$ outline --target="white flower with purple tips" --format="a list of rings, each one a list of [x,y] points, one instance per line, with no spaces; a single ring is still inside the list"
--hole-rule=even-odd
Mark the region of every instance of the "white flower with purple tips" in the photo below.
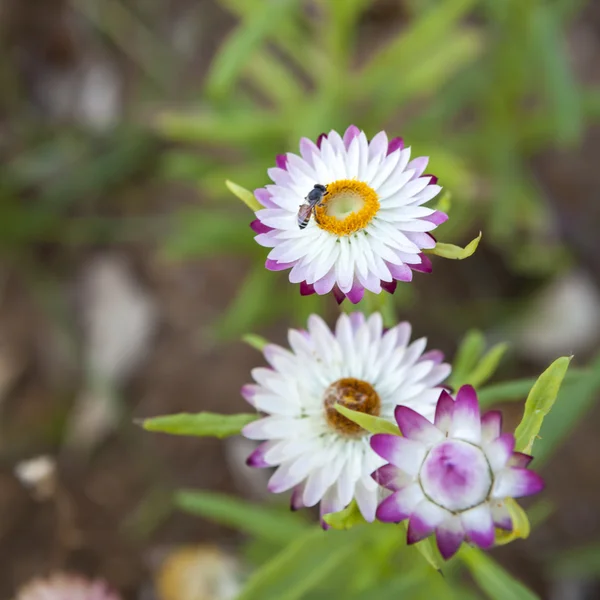
[[[398,281],[411,282],[413,271],[431,272],[431,262],[422,250],[435,248],[436,242],[429,232],[447,219],[446,214],[424,205],[440,193],[436,176],[424,174],[428,161],[427,156],[411,159],[411,148],[405,148],[401,137],[389,140],[385,132],[379,132],[369,141],[365,133],[351,125],[342,136],[334,130],[320,136],[315,144],[307,138],[300,139],[300,156],[290,153],[276,157],[276,166],[267,171],[273,183],[255,191],[256,200],[265,208],[256,212],[257,219],[251,223],[259,244],[271,249],[265,267],[275,271],[291,269],[288,280],[293,283],[299,283],[301,294],[326,294],[333,291],[339,303],[347,296],[352,303],[360,302],[366,289],[377,294],[384,289],[392,294]],[[313,211],[307,225],[299,226],[299,209],[315,185],[324,186],[327,191]]]
[[[443,355],[437,351],[424,352],[427,341],[423,338],[410,343],[411,326],[404,322],[384,332],[381,314],[375,313],[366,320],[362,313],[341,314],[333,331],[315,314],[308,319],[308,331],[289,330],[290,350],[274,345],[267,345],[263,352],[271,368],[258,368],[251,371],[256,383],[244,386],[242,394],[264,417],[247,425],[242,432],[247,438],[264,441],[248,459],[248,465],[256,467],[277,467],[269,482],[269,490],[276,493],[292,490],[292,509],[320,504],[321,515],[341,511],[354,499],[366,521],[374,521],[380,490],[370,473],[385,463],[369,446],[370,434],[338,412],[335,403],[360,412],[393,421],[394,408],[400,403],[411,407],[418,413],[432,420],[437,400],[443,388],[438,386],[450,374],[450,366],[443,362]]]
[[[377,510],[377,519],[387,522],[399,522],[409,518],[407,539],[409,544],[418,542],[435,532],[438,548],[446,560],[455,554],[464,540],[484,548],[490,548],[495,542],[495,528],[512,530],[512,520],[506,504],[507,499],[531,495],[543,490],[542,478],[526,468],[533,457],[515,451],[515,435],[501,433],[501,414],[497,411],[490,411],[481,417],[476,392],[471,386],[463,386],[458,392],[455,400],[445,391],[440,395],[433,423],[407,406],[397,406],[394,416],[404,437],[378,433],[371,438],[371,448],[388,463],[373,473],[373,479],[393,493],[382,501]]]

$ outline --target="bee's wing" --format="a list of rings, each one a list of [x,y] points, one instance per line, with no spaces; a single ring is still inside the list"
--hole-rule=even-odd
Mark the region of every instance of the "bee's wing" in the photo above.
[[[298,218],[303,219],[307,219],[310,215],[312,210],[312,206],[310,204],[306,203],[300,206],[298,213]]]

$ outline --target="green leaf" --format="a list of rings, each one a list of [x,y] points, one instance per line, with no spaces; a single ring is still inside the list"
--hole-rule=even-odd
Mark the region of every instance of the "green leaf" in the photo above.
[[[483,334],[477,330],[471,330],[466,334],[457,351],[452,370],[452,374],[450,380],[450,385],[454,388],[458,388],[466,382],[469,375],[475,368],[483,353],[485,346],[485,340]]]
[[[427,253],[454,260],[462,260],[471,256],[476,251],[482,236],[481,231],[478,236],[469,243],[466,247],[462,248],[453,244],[441,243],[438,242],[434,248],[424,251]]]
[[[508,343],[501,343],[492,347],[483,357],[475,368],[470,373],[467,378],[465,383],[469,384],[476,388],[488,381],[494,374],[500,362],[508,347]]]
[[[572,143],[578,140],[582,134],[584,123],[582,101],[575,75],[569,63],[569,53],[566,47],[561,23],[554,8],[539,4],[531,12],[529,20],[529,30],[532,41],[532,48],[537,55],[541,73],[545,83],[547,96],[551,102],[552,113],[548,118],[553,124],[553,130],[558,142],[567,143]]]
[[[265,0],[261,9],[253,12],[226,40],[219,50],[212,63],[211,69],[207,77],[206,88],[209,95],[221,97],[230,92],[245,64],[252,59],[254,53],[271,33],[280,27],[282,21],[286,21],[295,13],[299,3],[298,0]]]
[[[194,257],[212,256],[216,254],[230,255],[249,254],[259,255],[260,249],[254,241],[252,232],[248,225],[250,221],[242,216],[221,211],[214,211],[204,208],[193,210],[184,210],[176,215],[169,235],[162,250],[166,260],[179,260]]]
[[[383,433],[392,434],[400,436],[401,434],[397,426],[383,418],[377,417],[356,411],[350,409],[337,403],[334,406],[336,410],[351,421],[361,426],[362,428],[371,433]]]
[[[517,380],[492,384],[478,391],[478,397],[482,408],[486,408],[496,403],[510,401],[519,401],[525,399],[532,387],[536,381],[534,378],[526,378]],[[572,368],[565,374],[564,385],[573,383],[577,383],[587,378],[588,370]],[[557,409],[551,413],[552,415]]]
[[[139,424],[147,431],[166,433],[176,435],[223,438],[239,434],[245,425],[259,418],[257,414],[244,414],[226,415],[207,412],[195,413],[197,414],[184,413],[162,416],[141,420]]]
[[[528,516],[520,505],[512,498],[508,498],[504,501],[512,520],[513,526],[512,532],[499,529],[496,529],[495,545],[504,545],[513,541],[516,539],[521,538],[525,539],[530,535],[531,528]]]
[[[286,544],[295,537],[302,535],[308,530],[312,531],[312,527],[296,513],[291,513],[287,507],[283,509],[261,506],[223,494],[204,491],[185,490],[175,493],[175,505],[188,513],[200,516],[243,532],[277,544]]]
[[[251,210],[255,212],[263,208],[255,197],[253,193],[239,185],[231,181],[227,180],[225,183],[227,187],[230,191],[247,205]]]
[[[491,600],[538,600],[537,596],[495,562],[490,556],[475,548],[464,544],[458,555],[466,566],[477,583]]]
[[[356,525],[366,523],[366,522],[359,509],[357,502],[354,500],[344,509],[336,513],[331,513],[323,515],[323,520],[334,529],[343,530],[350,529]]]
[[[237,600],[297,600],[303,597],[329,575],[341,567],[354,553],[366,551],[359,544],[361,537],[369,529],[365,527],[343,532],[331,531],[325,532],[319,529],[310,529],[294,540],[271,560],[251,575]]]
[[[577,375],[574,379],[569,377],[575,369],[567,371],[566,383],[561,388],[558,399],[553,409],[545,419],[540,432],[541,439],[536,442],[536,466],[548,459],[552,453],[560,447],[562,442],[596,403],[600,389],[600,356],[596,356],[587,370],[578,370]]]
[[[589,545],[572,549],[560,554],[551,562],[549,570],[553,577],[564,578],[597,578],[600,573],[600,543],[596,542]]]
[[[242,340],[249,345],[259,351],[262,352],[269,343],[264,337],[254,334],[247,334],[242,336]]]
[[[515,432],[516,442],[516,450],[522,452],[530,454],[535,440],[541,428],[544,418],[550,411],[555,401],[572,357],[561,357],[552,363],[538,379],[532,388],[527,398],[523,417]]]
[[[262,262],[253,267],[237,290],[236,296],[226,309],[224,313],[214,325],[216,337],[223,339],[237,338],[249,329],[273,318],[283,307],[275,289],[277,281],[275,274],[267,270]]]

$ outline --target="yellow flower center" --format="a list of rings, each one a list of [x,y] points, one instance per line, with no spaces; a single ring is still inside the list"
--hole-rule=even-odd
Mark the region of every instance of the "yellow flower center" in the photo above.
[[[381,207],[377,194],[371,187],[361,181],[346,179],[341,179],[327,185],[327,193],[323,198],[321,205],[316,208],[316,222],[320,228],[339,236],[350,235],[366,227]]]
[[[367,382],[352,378],[342,378],[331,384],[325,392],[323,399],[326,419],[329,426],[340,434],[351,437],[361,436],[366,433],[359,425],[348,419],[335,409],[336,402],[350,409],[373,416],[380,416],[381,402],[379,396],[373,387]]]

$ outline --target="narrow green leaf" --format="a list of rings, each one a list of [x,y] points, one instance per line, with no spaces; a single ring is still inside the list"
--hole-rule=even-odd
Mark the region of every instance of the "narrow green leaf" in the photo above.
[[[553,577],[568,578],[597,578],[600,574],[600,543],[596,542],[589,545],[572,549],[560,554],[551,562],[549,572]]]
[[[283,509],[261,506],[223,494],[213,492],[189,490],[176,492],[175,503],[177,507],[191,514],[197,515],[276,544],[286,544],[295,537],[303,534],[308,530],[312,531],[312,527],[296,513],[291,513],[287,507]]]
[[[467,383],[477,388],[489,380],[494,374],[498,366],[508,347],[508,343],[500,343],[491,348],[483,357],[475,368],[471,372],[467,378],[466,384]]]
[[[466,247],[462,248],[453,244],[441,243],[438,242],[434,248],[425,251],[427,253],[454,260],[462,260],[471,256],[476,251],[482,236],[481,231],[478,236],[469,243]]]
[[[561,387],[558,399],[553,409],[545,419],[540,432],[541,439],[536,442],[535,461],[536,466],[549,458],[554,451],[560,448],[561,443],[585,416],[590,409],[596,404],[600,390],[600,356],[596,356],[587,369],[578,371],[577,377],[571,379],[572,370],[567,371],[566,383]]]
[[[517,451],[530,454],[535,440],[541,428],[544,418],[550,411],[555,401],[572,357],[561,357],[552,363],[538,379],[529,393],[526,403],[523,417],[515,432]]]
[[[529,30],[532,41],[532,50],[537,54],[537,58],[546,88],[546,92],[551,104],[552,114],[549,118],[553,124],[553,128],[556,138],[563,143],[572,143],[578,140],[582,134],[584,123],[581,97],[579,91],[579,86],[569,62],[569,54],[564,40],[563,27],[554,8],[540,4],[531,11],[529,19]]]
[[[269,343],[264,337],[254,334],[247,334],[242,337],[242,341],[259,351],[262,352]]]
[[[496,403],[511,401],[519,401],[525,399],[536,381],[534,378],[527,378],[517,380],[492,384],[478,391],[478,395],[481,407],[486,408]],[[584,380],[588,374],[588,370],[572,368],[565,374],[564,384],[574,384]]]
[[[491,600],[539,600],[535,594],[507,572],[488,555],[477,549],[464,544],[458,555],[480,587]]]
[[[257,414],[244,414],[226,415],[207,412],[195,413],[197,414],[182,413],[151,418],[141,420],[139,424],[147,431],[166,433],[176,435],[204,437],[212,437],[223,438],[239,434],[244,426],[258,418]]]
[[[255,265],[238,288],[235,298],[227,307],[224,313],[214,325],[214,330],[217,337],[221,339],[228,339],[237,338],[250,328],[256,327],[274,317],[278,311],[284,308],[275,288],[278,279],[261,264]]]
[[[356,544],[361,538],[355,533],[368,531],[367,527],[344,532],[332,531],[325,532],[316,528],[309,530],[295,539],[271,560],[251,575],[237,600],[297,600],[303,597],[329,575],[342,566],[347,559],[355,553],[363,550]]]
[[[466,383],[469,375],[475,368],[483,353],[485,346],[485,340],[483,334],[477,330],[470,330],[466,334],[457,351],[452,370],[452,374],[450,380],[450,386],[457,388]]]
[[[298,0],[265,0],[264,5],[261,9],[255,11],[231,34],[222,45],[212,63],[211,69],[208,75],[206,85],[208,94],[220,97],[228,93],[236,82],[238,77],[247,61],[252,59],[254,53],[264,42],[269,34],[280,26],[281,21],[287,21],[299,5]]]
[[[255,197],[253,193],[239,185],[229,180],[228,179],[225,183],[227,187],[230,191],[247,205],[251,210],[255,212],[263,208]]]
[[[362,428],[371,433],[385,433],[397,435],[402,435],[396,425],[382,418],[355,411],[336,403],[334,406],[336,410],[351,421],[361,426]]]
[[[354,500],[344,509],[336,513],[331,513],[324,515],[323,520],[334,529],[343,530],[350,529],[356,525],[361,524],[366,522],[359,509],[357,502]]]
[[[176,214],[169,234],[162,249],[163,254],[167,260],[179,260],[194,257],[212,256],[216,254],[231,255],[245,255],[258,254],[260,250],[254,241],[252,232],[249,226],[250,219],[245,218],[241,215],[203,208],[183,211]]]

